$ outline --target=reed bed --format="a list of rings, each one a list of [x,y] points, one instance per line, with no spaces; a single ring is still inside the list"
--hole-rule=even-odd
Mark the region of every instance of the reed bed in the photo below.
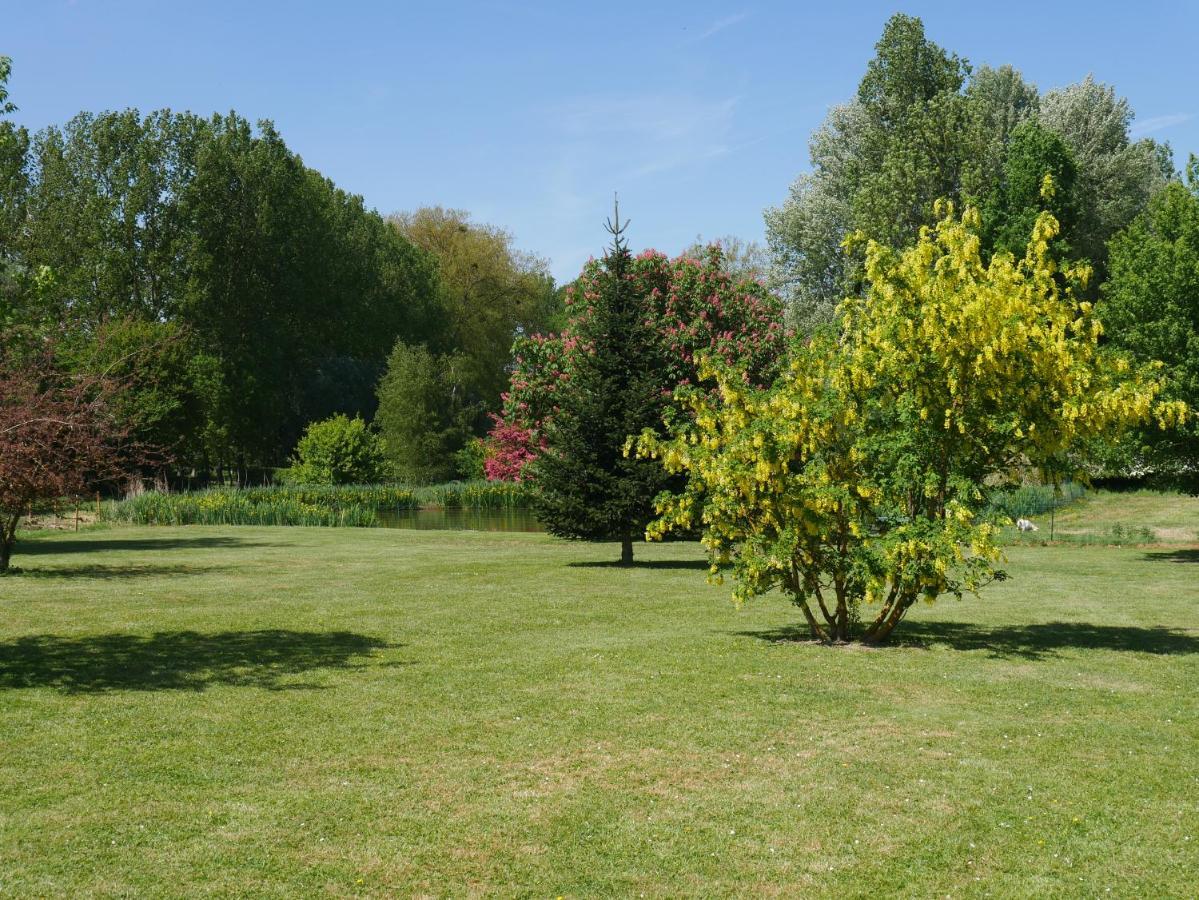
[[[380,524],[380,513],[427,508],[464,509],[518,509],[528,506],[527,490],[518,484],[481,481],[443,484],[416,488],[398,485],[304,486],[273,486],[241,489],[221,488],[179,493],[150,492],[107,504],[103,517],[110,521],[143,525],[265,525],[343,527],[372,527]]]
[[[355,505],[343,506],[308,502],[285,496],[253,496],[257,490],[242,491],[222,489],[176,494],[149,492],[108,505],[103,517],[111,521],[149,525],[246,525],[352,527],[370,527],[379,523],[375,508]]]
[[[529,496],[527,487],[519,482],[480,481],[454,482],[418,488],[414,491],[420,508],[475,509],[521,509],[529,507]]]
[[[305,486],[278,485],[254,488],[243,488],[234,492],[254,502],[273,502],[281,500],[336,509],[367,508],[374,510],[397,510],[418,508],[421,504],[412,488],[401,485],[345,485],[327,486],[315,485]]]

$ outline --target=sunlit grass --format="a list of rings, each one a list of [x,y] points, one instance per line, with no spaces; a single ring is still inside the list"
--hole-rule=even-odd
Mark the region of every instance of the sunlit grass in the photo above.
[[[125,528],[23,540],[15,560],[26,572],[0,581],[0,893],[22,896],[600,895],[953,896],[1190,896],[1199,880],[1199,615],[1199,549],[1185,548],[1012,547],[1011,579],[977,599],[919,607],[891,649],[830,649],[792,640],[799,616],[777,597],[734,609],[725,589],[705,585],[700,552],[688,543],[637,548],[644,565],[621,570],[614,546],[561,543],[540,535],[329,529]]]
[[[1199,498],[1176,493],[1149,490],[1121,491],[1090,490],[1080,498],[1055,511],[1052,522],[1048,510],[1034,518],[1040,531],[1022,536],[1012,533],[1012,540],[1039,543],[1051,540],[1066,542],[1123,545],[1162,543],[1167,544],[1199,543]]]

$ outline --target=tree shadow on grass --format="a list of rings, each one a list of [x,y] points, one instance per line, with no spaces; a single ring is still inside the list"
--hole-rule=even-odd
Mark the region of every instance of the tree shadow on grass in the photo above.
[[[1142,558],[1147,561],[1163,561],[1183,563],[1199,563],[1199,548],[1185,548],[1181,549],[1146,552]]]
[[[158,537],[144,538],[110,537],[60,540],[52,537],[19,538],[14,549],[14,560],[21,556],[96,552],[109,551],[153,551],[183,549],[215,549],[248,548],[270,546],[267,542],[223,535],[201,535],[191,536],[172,533]]]
[[[1084,623],[1057,622],[1003,627],[987,627],[966,623],[940,622],[905,622],[899,626],[889,643],[879,648],[926,648],[939,644],[958,651],[986,650],[993,659],[1015,657],[1033,659],[1056,656],[1060,650],[1083,649],[1126,651],[1164,655],[1199,654],[1199,635],[1168,627],[1107,626]],[[734,632],[740,636],[775,642],[810,642],[810,634],[806,628],[784,627],[774,629]]]
[[[281,630],[202,633],[191,631],[160,632],[150,635],[111,634],[79,637],[33,635],[0,642],[0,689],[52,687],[67,693],[98,693],[120,690],[150,691],[171,690],[202,691],[213,684],[284,690],[317,686],[284,682],[284,678],[317,669],[364,669],[363,659],[379,650],[399,647],[380,639],[350,632],[306,632]]]
[[[601,561],[578,561],[567,563],[568,568],[597,568],[665,570],[698,570],[707,571],[711,564],[703,560],[636,560],[631,564],[623,564],[617,560],[605,560]]]
[[[228,570],[227,566],[212,566],[177,564],[111,565],[93,564],[91,565],[76,565],[29,569],[14,567],[8,574],[10,578],[63,579],[84,578],[101,580],[146,577],[168,577],[201,575]]]

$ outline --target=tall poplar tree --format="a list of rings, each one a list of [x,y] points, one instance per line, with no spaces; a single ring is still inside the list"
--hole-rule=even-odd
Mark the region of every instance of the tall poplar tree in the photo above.
[[[583,349],[569,374],[568,386],[561,392],[558,409],[546,433],[547,450],[531,465],[535,513],[550,533],[560,537],[587,540],[620,540],[622,565],[633,563],[633,541],[655,516],[653,500],[671,480],[659,462],[624,455],[626,438],[661,426],[661,367],[652,333],[646,324],[632,276],[632,260],[617,206],[614,219],[605,225],[613,240],[590,283],[596,288],[575,299],[590,306],[573,337]]]

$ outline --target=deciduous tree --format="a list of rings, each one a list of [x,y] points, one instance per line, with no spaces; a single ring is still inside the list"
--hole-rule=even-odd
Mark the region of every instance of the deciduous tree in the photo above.
[[[1150,200],[1148,208],[1110,242],[1110,279],[1104,284],[1099,306],[1111,344],[1129,350],[1138,360],[1163,362],[1167,395],[1199,409],[1199,161],[1192,155],[1188,167],[1186,184],[1172,183]],[[1127,462],[1171,477],[1199,493],[1199,421],[1193,418],[1189,422],[1167,431],[1141,430],[1126,448]]]
[[[1050,248],[1059,226],[1048,212],[1038,217],[1022,259],[998,252],[986,263],[981,253],[977,211],[955,218],[950,205],[935,228],[923,230],[917,243],[900,253],[871,240],[864,252],[868,292],[842,306],[840,340],[825,337],[797,346],[786,372],[770,390],[755,390],[714,362],[708,372],[719,381],[720,392],[684,391],[694,416],[680,419],[672,439],[648,430],[635,445],[639,455],[660,458],[670,472],[686,477],[686,490],[662,496],[650,536],[703,523],[714,576],[729,565],[737,581],[735,596],[740,600],[778,587],[799,607],[815,640],[884,642],[918,599],[975,592],[999,574],[998,523],[982,516],[988,484],[1018,466],[1039,465],[1058,473],[1072,466],[1071,450],[1093,435],[1109,436],[1154,417],[1168,423],[1184,413],[1178,404],[1157,399],[1162,386],[1153,372],[1135,368],[1126,356],[1099,346],[1102,328],[1089,303],[1076,297],[1088,271],[1058,268]]]
[[[98,483],[119,477],[133,461],[127,430],[113,411],[119,385],[105,375],[68,374],[55,369],[53,356],[45,352],[24,355],[7,346],[0,350],[0,574],[8,570],[20,517],[34,505],[81,493]]]
[[[1145,208],[1151,197],[1175,176],[1170,148],[1147,138],[1133,141],[1129,130],[1135,114],[1128,100],[1117,96],[1112,86],[1098,83],[1089,74],[1083,81],[1045,94],[1041,101],[1038,119],[1043,126],[1059,134],[1071,152],[1077,168],[1077,220],[1073,229],[1072,246],[1077,255],[1088,260],[1095,269],[1097,284],[1106,279],[1107,242]]]
[[[337,412],[372,414],[374,386],[397,339],[415,342],[439,339],[444,330],[434,261],[363,204],[302,163],[269,121],[254,125],[234,113],[207,118],[163,111],[143,115],[132,110],[78,115],[65,125],[40,131],[16,171],[6,161],[18,151],[0,153],[0,230],[16,273],[51,268],[55,281],[46,291],[9,305],[20,322],[52,322],[68,331],[60,347],[88,356],[78,345],[120,325],[130,335],[166,327],[178,333],[191,361],[172,386],[188,399],[189,413],[171,420],[182,431],[171,436],[182,461],[203,469],[239,464],[275,465],[282,462],[307,422]],[[163,381],[130,380],[128,390],[161,393]],[[329,379],[347,375],[341,391],[328,390]],[[159,402],[153,395],[132,405],[147,408]]]
[[[462,353],[438,353],[421,344],[409,345],[398,342],[389,358],[386,371],[378,386],[378,407],[375,422],[383,441],[386,454],[395,475],[404,480],[419,483],[449,480],[456,475],[455,456],[485,423],[485,406],[474,390],[470,375],[470,360]]]
[[[559,303],[546,261],[516,249],[512,235],[494,226],[472,222],[467,211],[428,207],[390,217],[391,224],[407,239],[431,255],[436,262],[438,277],[438,295],[448,321],[441,343],[430,346],[436,352],[452,350],[463,355],[473,392],[477,394],[490,412],[499,410],[500,395],[507,383],[513,338],[546,330],[555,317]]]

